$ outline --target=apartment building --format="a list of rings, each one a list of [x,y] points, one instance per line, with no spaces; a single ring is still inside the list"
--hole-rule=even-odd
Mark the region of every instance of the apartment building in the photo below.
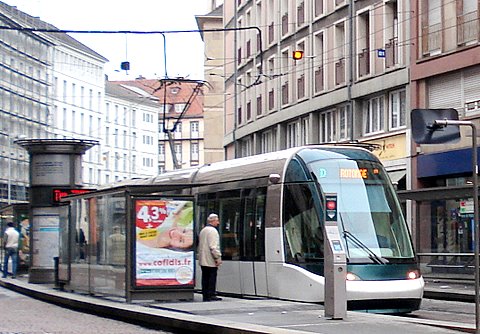
[[[203,93],[204,89],[204,82],[182,78],[172,79],[146,79],[141,77],[131,81],[116,81],[117,84],[126,84],[144,90],[158,99],[158,117],[153,125],[158,132],[158,173],[205,164],[203,155],[204,147]]]
[[[410,14],[408,1],[297,0],[237,0],[224,2],[225,52],[225,134],[224,143],[228,159],[308,144],[348,142],[360,142],[374,149],[400,189],[406,188],[409,147],[406,143],[406,124],[409,76],[408,72],[410,43],[408,34]],[[296,50],[303,51],[303,58],[295,61],[291,54]]]
[[[53,61],[53,42],[44,36],[14,29],[20,26],[27,27],[34,27],[38,25],[38,21],[12,7],[0,2],[0,25],[13,29],[0,29],[0,205],[13,204],[27,200],[29,179],[28,158],[28,153],[14,143],[16,139],[33,138],[49,138],[51,134],[48,126],[51,118],[51,104],[49,90],[51,83],[51,65]]]
[[[413,216],[416,245],[423,266],[422,269],[425,275],[469,278],[473,277],[474,227],[472,189],[472,143],[470,127],[461,129],[461,139],[459,143],[443,145],[412,145],[412,190],[402,194],[402,198],[414,200]],[[480,77],[479,16],[478,0],[444,1],[425,1],[411,1],[410,40],[413,46],[411,50],[411,69],[410,104],[412,108],[456,108],[461,119],[471,121],[478,127],[480,112]]]
[[[86,187],[95,188],[101,183],[100,176],[103,166],[100,152],[104,137],[103,116],[103,106],[105,86],[104,64],[109,60],[68,35],[63,33],[52,33],[46,35],[54,44],[52,49],[53,57],[51,69],[52,84],[50,88],[51,119],[49,125],[49,131],[55,139],[70,139],[93,140],[100,142],[87,151],[83,157],[82,178]],[[55,27],[44,23],[48,28],[55,29]]]
[[[105,99],[103,135],[104,139],[100,154],[104,167],[100,174],[99,181],[106,184],[132,178],[145,177],[151,177],[158,174],[158,128],[157,124],[158,116],[158,99],[140,88],[125,83],[121,84],[107,81],[105,88]]]

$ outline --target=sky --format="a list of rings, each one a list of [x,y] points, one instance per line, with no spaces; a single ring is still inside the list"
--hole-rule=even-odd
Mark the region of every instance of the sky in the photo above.
[[[199,30],[194,15],[203,15],[211,12],[212,0],[137,0],[133,1],[123,0],[84,0],[80,1],[64,0],[2,0],[3,2],[53,25],[62,30],[126,31],[174,31]],[[105,66],[105,70],[110,80],[132,80],[141,75],[149,79],[165,77],[164,46],[164,40],[161,34],[75,34],[70,35],[110,61]],[[171,33],[165,34],[166,42],[166,60],[168,77],[184,77],[194,80],[203,80],[204,45],[198,32],[189,33]],[[124,61],[130,61],[130,72],[120,70],[120,64]],[[217,0],[217,5],[224,2]]]

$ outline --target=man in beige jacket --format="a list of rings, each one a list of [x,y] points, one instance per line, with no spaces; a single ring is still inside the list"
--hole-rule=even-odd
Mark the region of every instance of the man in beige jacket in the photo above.
[[[199,236],[198,257],[202,272],[202,287],[203,301],[217,301],[222,299],[216,296],[216,283],[218,267],[222,264],[219,233],[218,233],[217,228],[219,225],[219,219],[217,214],[211,213],[207,219],[207,224],[201,231]]]

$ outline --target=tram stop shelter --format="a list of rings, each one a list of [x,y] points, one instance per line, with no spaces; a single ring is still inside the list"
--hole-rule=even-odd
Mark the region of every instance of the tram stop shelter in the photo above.
[[[195,262],[194,245],[194,206],[193,197],[189,195],[191,184],[187,182],[190,177],[186,174],[185,183],[167,184],[157,184],[154,179],[136,179],[117,183],[113,186],[82,194],[62,198],[63,206],[60,221],[59,251],[57,284],[66,290],[94,294],[124,297],[129,303],[133,300],[193,300]]]

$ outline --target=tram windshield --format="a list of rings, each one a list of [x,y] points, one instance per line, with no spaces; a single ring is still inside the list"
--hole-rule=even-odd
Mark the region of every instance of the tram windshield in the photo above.
[[[324,193],[337,193],[338,226],[344,237],[343,242],[347,252],[347,256],[350,262],[364,262],[385,263],[397,259],[413,258],[414,255],[410,237],[402,214],[392,186],[382,166],[375,162],[338,159],[314,161],[309,166],[319,183]]]

